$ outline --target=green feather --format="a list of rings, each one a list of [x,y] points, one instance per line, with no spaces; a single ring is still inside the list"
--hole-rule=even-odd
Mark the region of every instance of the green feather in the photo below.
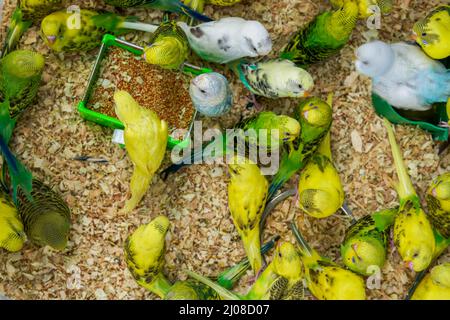
[[[16,8],[11,18],[2,50],[0,58],[4,57],[15,49],[22,36],[27,30],[31,26],[32,22],[30,21],[24,21],[22,12],[20,8]]]
[[[33,200],[31,201],[19,190],[19,194],[17,207],[23,222],[25,231],[29,240],[36,245],[41,246],[49,245],[55,249],[62,250],[66,247],[70,228],[70,219],[71,213],[69,208],[59,194],[55,192],[49,187],[38,180],[34,179],[32,192]]]
[[[319,15],[305,27],[299,31],[292,38],[282,51],[280,57],[286,59],[292,60],[298,66],[303,67],[327,59],[333,55],[338,53],[345,45],[349,40],[353,30],[355,28],[358,16],[358,5],[353,1],[344,1],[343,7],[333,12],[325,12]]]

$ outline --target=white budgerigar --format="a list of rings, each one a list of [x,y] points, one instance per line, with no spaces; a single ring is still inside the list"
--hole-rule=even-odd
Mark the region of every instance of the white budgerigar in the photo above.
[[[251,21],[236,17],[227,17],[222,19],[197,25],[192,27],[183,22],[179,22],[179,26],[183,29],[186,34],[192,49],[198,56],[207,61],[223,64],[245,57],[255,57],[267,55],[272,49],[272,42],[269,34],[265,27],[258,21]]]
[[[199,75],[192,80],[190,86],[190,95],[195,109],[202,114],[209,117],[217,117],[225,114],[232,108],[233,97],[231,89],[226,77],[216,72],[212,72]]]
[[[422,111],[430,109],[433,103],[442,102],[446,102],[450,94],[450,72],[440,63],[428,57],[419,47],[402,42],[390,44],[377,40],[363,45],[357,49],[356,56],[357,54],[356,68],[358,72],[372,78],[373,86],[373,92],[381,97],[393,106],[400,109]]]

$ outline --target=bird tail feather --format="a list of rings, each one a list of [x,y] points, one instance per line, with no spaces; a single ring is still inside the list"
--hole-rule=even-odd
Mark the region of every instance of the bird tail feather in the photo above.
[[[131,199],[127,200],[123,209],[123,213],[128,213],[134,210],[145,194],[153,178],[153,174],[150,175],[139,168],[135,166],[135,169],[131,178],[130,186],[131,192]]]
[[[136,17],[123,17],[113,13],[101,13],[91,18],[93,22],[97,27],[105,29],[107,31],[117,35],[121,33],[126,32],[124,29],[124,23],[129,22],[135,22],[139,19]]]
[[[14,155],[8,147],[8,143],[11,137],[15,125],[15,121],[10,118],[9,111],[9,101],[7,100],[0,104],[0,153],[2,154],[8,168],[10,178],[13,192],[13,199],[15,203],[17,200],[18,187],[22,188],[27,198],[32,199],[31,193],[32,187],[32,174]],[[3,173],[2,176],[2,184],[5,184],[5,178]],[[3,172],[5,172],[6,168],[2,168]]]
[[[245,273],[250,267],[250,261],[246,258],[234,266],[226,270],[219,275],[217,279],[217,283],[228,290],[233,288],[236,283]],[[277,236],[270,241],[265,244],[261,247],[261,254],[264,255],[275,246],[276,242],[281,238]]]
[[[195,19],[204,22],[209,22],[214,20],[192,9],[184,4],[180,2],[180,10],[182,13]]]
[[[226,289],[220,285],[203,276],[191,271],[185,269],[185,273],[194,279],[208,286],[212,289],[217,292],[217,293],[222,299],[229,300],[241,300],[239,296],[232,292]]]
[[[245,251],[248,259],[253,271],[254,271],[255,275],[261,270],[262,266],[262,258],[261,251],[260,238],[259,225],[258,227],[250,231],[247,235],[242,237],[243,242]]]

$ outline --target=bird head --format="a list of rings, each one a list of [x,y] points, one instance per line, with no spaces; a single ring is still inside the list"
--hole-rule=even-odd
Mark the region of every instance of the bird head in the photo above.
[[[35,220],[29,228],[30,238],[33,239],[41,245],[48,245],[56,250],[62,251],[66,248],[67,244],[70,227],[70,222],[66,217],[62,215],[58,212],[44,212]]]
[[[285,142],[292,141],[296,139],[300,134],[301,128],[300,123],[295,119],[291,117],[283,115],[278,116],[281,124],[280,135],[280,139],[281,139]]]
[[[43,70],[45,63],[44,57],[40,54],[32,51],[26,50],[17,50],[10,53],[2,59],[2,67],[4,71],[17,77],[24,79],[31,78],[41,74]]]
[[[140,108],[138,103],[134,99],[128,92],[121,90],[114,93],[115,108],[115,112],[117,116],[122,122],[126,124],[135,120],[140,116],[140,111],[139,113]]]
[[[283,96],[294,98],[308,97],[314,86],[314,81],[311,75],[305,70],[296,66],[292,61],[288,60],[278,60],[274,67],[278,68],[283,78],[280,79],[281,89],[284,93]]]
[[[232,178],[244,178],[250,175],[256,174],[260,174],[259,167],[255,163],[244,156],[238,154],[234,154],[227,159],[228,166],[228,170]]]
[[[378,241],[376,239],[368,238],[362,239],[354,238],[344,244],[341,248],[342,257],[345,265],[351,270],[360,274],[369,275],[373,272],[370,266],[377,266],[381,267],[384,265],[386,250],[384,246]]]
[[[356,55],[357,59],[355,63],[356,69],[358,72],[362,74],[372,78],[380,76],[386,73],[390,69],[394,62],[395,54],[393,50],[390,45],[381,41],[377,40],[365,44],[359,47],[356,51]]]
[[[229,85],[227,79],[221,74],[214,72],[202,74],[196,77],[191,81],[190,88],[190,95],[194,103],[203,106],[207,106],[214,107],[224,102],[227,98],[230,93]]]
[[[277,274],[284,277],[288,279],[297,279],[302,277],[303,271],[303,266],[300,255],[294,245],[288,242],[284,242],[286,243],[279,244],[276,249],[274,255],[273,262],[274,269]]]
[[[300,120],[301,123],[306,123],[314,127],[327,127],[331,123],[332,119],[332,109],[330,105],[326,102],[319,98],[315,97],[311,97],[301,102],[299,106],[296,109],[296,118]]]
[[[406,267],[417,272],[421,271],[427,268],[431,262],[433,257],[434,248],[430,248],[426,243],[422,242],[417,242],[417,240],[414,244],[406,248],[405,252],[402,256]]]
[[[447,263],[443,263],[434,267],[430,272],[433,282],[441,286],[448,288],[450,288],[450,264],[448,261]]]
[[[63,36],[62,34],[63,32],[64,23],[67,21],[57,12],[49,15],[42,20],[41,27],[41,34],[44,41],[49,47],[55,50],[57,46],[56,45],[58,40],[62,40]]]
[[[429,189],[429,194],[432,194],[431,195],[439,200],[450,200],[450,174],[448,173],[440,176],[432,183]]]
[[[448,10],[448,6],[440,6],[428,14],[427,17],[416,22],[413,28],[413,39],[422,47],[424,51],[434,59],[446,59],[450,54],[450,47],[444,43],[448,36],[448,25],[450,22],[450,14]]]
[[[246,56],[251,57],[264,56],[270,53],[272,49],[272,42],[269,34],[265,27],[261,23],[257,21],[247,21],[242,29],[241,34],[244,40],[242,44],[242,48],[245,53],[246,51]]]

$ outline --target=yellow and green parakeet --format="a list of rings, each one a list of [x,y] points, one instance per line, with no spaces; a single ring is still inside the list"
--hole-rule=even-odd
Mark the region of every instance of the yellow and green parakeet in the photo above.
[[[125,260],[128,268],[133,277],[139,285],[161,297],[159,298],[164,298],[169,291],[172,285],[162,273],[164,263],[165,245],[165,237],[170,225],[168,218],[162,215],[155,218],[149,223],[138,227],[132,234],[127,237],[124,247]]]
[[[298,183],[299,202],[300,208],[307,214],[316,218],[325,218],[334,214],[344,204],[344,190],[337,170],[332,162],[330,143],[330,130],[319,146],[316,154],[310,159],[305,167],[300,174],[299,185]]]
[[[429,221],[423,209],[421,208],[420,199],[415,191],[402,158],[402,154],[396,141],[392,126],[388,120],[384,118],[384,123],[387,130],[399,182],[396,187],[399,198],[400,206],[394,224],[394,242],[400,255],[407,266],[417,272],[424,270],[429,266],[433,258],[433,254],[435,250],[435,240],[433,230]]]
[[[234,126],[231,134],[224,134],[196,150],[194,150],[178,162],[171,165],[160,174],[165,179],[171,174],[176,172],[187,165],[196,164],[216,159],[235,152],[236,146],[234,142],[235,138],[241,139],[248,145],[248,149],[255,148],[259,148],[273,152],[279,149],[284,143],[288,143],[296,139],[300,133],[300,123],[294,118],[284,115],[278,115],[270,111],[263,111],[244,119]],[[213,155],[211,150],[216,151]],[[266,137],[262,133],[267,133]]]
[[[356,0],[358,4],[359,10],[359,16],[361,19],[365,19],[369,17],[378,12],[385,14],[390,13],[392,9],[393,5],[393,0]],[[330,0],[331,4],[336,8],[342,7],[343,3],[350,0]],[[373,9],[375,7],[379,7],[379,12],[377,9]]]
[[[116,113],[119,119],[124,125],[124,139],[127,152],[134,165],[134,171],[130,182],[131,198],[126,203],[123,212],[127,213],[133,210],[138,204],[148,189],[155,173],[159,168],[164,157],[167,145],[168,133],[167,123],[159,118],[155,112],[139,105],[127,91],[117,91],[114,95]]]
[[[189,52],[189,45],[186,36],[181,28],[180,28],[175,21],[164,21],[152,35],[149,41],[150,44],[144,48],[144,53],[143,55],[144,59],[147,63],[157,65],[165,69],[179,69],[185,61]]]
[[[63,251],[66,248],[71,224],[71,213],[69,207],[59,194],[54,191],[42,182],[33,178],[32,193],[32,201],[19,189],[17,207],[24,225],[24,229],[29,240],[34,244],[38,246],[43,246],[48,245],[57,250]]]
[[[387,243],[390,227],[394,222],[395,217],[399,208],[382,210],[365,216],[349,227],[344,240],[341,246],[341,254],[344,264],[351,270],[359,274],[366,276],[373,274],[372,266],[377,266],[381,269],[384,265],[387,253]]]
[[[325,60],[339,52],[346,44],[349,40],[357,21],[359,11],[358,6],[355,0],[347,0],[335,12],[327,11],[318,15],[315,19],[296,33],[282,50],[280,57],[291,60],[299,67],[305,67],[318,62]]]
[[[261,274],[252,286],[246,295],[239,295],[228,290],[222,287],[218,284],[192,271],[185,271],[188,275],[212,288],[220,295],[222,299],[231,300],[302,300],[304,296],[303,277],[303,268],[300,256],[294,245],[288,242],[285,242],[277,247],[275,251],[273,260]]]
[[[450,56],[450,5],[444,5],[438,7],[433,10],[424,18],[415,23],[413,30],[414,37],[416,41],[429,56],[434,59],[444,59]]]
[[[267,198],[268,183],[257,165],[244,157],[238,156],[234,156],[228,166],[231,177],[228,187],[228,202],[233,222],[243,242],[246,253],[253,271],[257,274],[260,270],[262,266],[262,260],[260,240],[260,222]]]
[[[285,150],[282,155],[278,172],[273,178],[269,187],[269,191],[268,202],[272,199],[280,188],[298,171],[304,168],[310,158],[311,158],[330,129],[332,122],[332,116],[331,97],[328,103],[316,97],[311,97],[300,102],[294,111],[294,118],[299,121],[301,129],[300,135],[295,139],[287,144]],[[263,222],[267,217],[263,217]]]
[[[11,18],[9,24],[6,38],[2,50],[1,57],[2,57],[14,50],[21,37],[33,23],[38,23],[48,14],[62,7],[62,0],[19,0],[18,5]]]
[[[24,231],[24,227],[21,220],[16,207],[7,193],[3,191],[2,187],[0,185],[0,248],[3,248],[8,251],[12,252],[16,252],[22,249],[23,245],[26,240],[26,236]]]
[[[189,279],[184,281],[177,281],[170,289],[167,293],[164,298],[166,300],[220,300],[220,296],[211,288],[203,283],[192,279]]]
[[[310,291],[317,299],[324,300],[366,300],[365,285],[362,277],[337,265],[327,258],[323,257],[313,249],[309,245],[303,237],[293,221],[291,225],[292,230],[299,244],[299,248],[305,270],[305,277],[307,285]]]
[[[411,298],[411,300],[450,300],[450,263],[444,263],[434,267],[424,278],[420,283]]]
[[[16,120],[20,114],[30,106],[35,100],[39,87],[45,63],[44,57],[39,53],[28,50],[16,50],[3,57],[0,61],[0,102],[8,101],[11,120]]]
[[[446,173],[441,175],[434,179],[429,188],[426,197],[428,209],[428,216],[434,228],[439,231],[442,236],[446,238],[450,238],[450,173]]]
[[[100,13],[92,10],[82,9],[78,12],[73,13],[65,10],[54,12],[44,18],[41,24],[41,35],[45,43],[55,52],[71,52],[88,51],[100,45],[103,35],[108,32],[117,35],[128,32],[129,29],[150,32],[154,32],[157,27],[151,25],[135,22],[136,18],[132,17],[122,17],[112,13]]]

